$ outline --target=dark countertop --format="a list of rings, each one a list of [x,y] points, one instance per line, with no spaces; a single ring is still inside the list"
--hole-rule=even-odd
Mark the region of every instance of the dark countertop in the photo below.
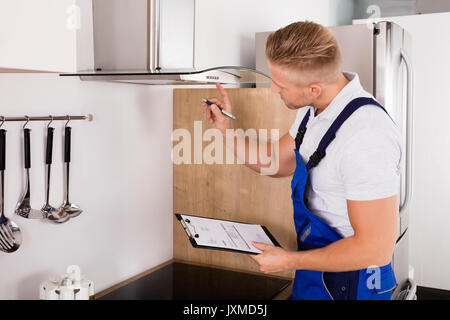
[[[273,299],[283,291],[288,288],[292,281],[276,277],[239,272],[179,262],[172,262],[150,273],[145,275],[101,296],[96,299],[103,300],[268,300]]]

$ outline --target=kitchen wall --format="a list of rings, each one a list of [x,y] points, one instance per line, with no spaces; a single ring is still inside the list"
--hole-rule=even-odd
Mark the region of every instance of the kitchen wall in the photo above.
[[[74,121],[69,124],[73,127],[71,180],[71,200],[85,210],[82,214],[64,224],[57,225],[22,218],[12,213],[23,188],[21,123],[6,123],[2,126],[7,129],[7,165],[5,199],[6,214],[22,228],[24,244],[13,254],[0,253],[0,299],[37,299],[39,283],[51,276],[63,273],[69,264],[78,264],[86,275],[95,282],[97,292],[173,258],[172,223],[172,165],[171,160],[172,104],[172,87],[108,83],[83,82],[76,78],[61,78],[56,74],[0,74],[0,116],[37,115],[94,114],[94,122]],[[198,65],[243,65],[254,66],[254,32],[273,30],[294,21],[308,19],[328,25],[331,21],[344,20],[329,8],[334,0],[303,1],[295,0],[249,0],[245,1],[197,0],[197,40],[196,61]],[[45,123],[35,122],[28,125],[32,130],[32,169],[31,202],[34,208],[40,208],[44,202],[44,139]],[[51,205],[59,206],[63,198],[62,154],[62,134],[63,122],[54,122],[56,130],[51,193]]]
[[[86,275],[95,282],[97,289],[103,289],[171,258],[172,254],[172,174],[170,157],[172,124],[171,92],[168,88],[84,82],[74,78],[61,78],[54,74],[43,75],[33,74],[0,74],[0,97],[1,115],[82,115],[91,113],[95,116],[93,122],[75,121],[69,123],[72,128],[71,201],[85,210],[81,215],[59,225],[24,219],[14,214],[15,205],[23,189],[22,132],[21,123],[5,123],[2,127],[7,129],[7,160],[5,200],[6,215],[20,226],[23,233],[23,244],[15,254],[0,253],[0,268],[3,274],[0,280],[0,299],[37,299],[39,283],[51,276],[63,273],[69,264],[78,264]],[[32,129],[31,205],[39,210],[44,203],[44,136],[46,122],[31,122],[28,127]],[[65,122],[59,121],[52,124],[55,128],[54,155],[50,201],[53,206],[60,206],[63,195],[62,130]]]
[[[354,19],[374,18],[405,15],[415,14],[416,0],[354,0]],[[374,9],[368,9],[373,7]]]
[[[57,225],[24,219],[13,214],[15,206],[23,186],[23,174],[21,154],[21,123],[6,123],[2,126],[7,129],[7,161],[5,203],[6,214],[21,227],[23,234],[23,244],[15,254],[0,253],[0,265],[5,275],[0,280],[0,298],[37,298],[37,289],[41,280],[65,271],[65,267],[70,264],[79,264],[84,272],[101,288],[140,272],[171,257],[172,253],[171,217],[167,214],[172,211],[172,173],[170,164],[172,109],[155,106],[149,109],[152,100],[167,106],[171,104],[170,91],[165,88],[151,88],[140,86],[81,82],[77,79],[60,78],[56,75],[2,74],[0,78],[0,97],[1,115],[37,115],[94,114],[94,122],[80,121],[69,122],[73,128],[71,180],[71,200],[85,210],[82,214],[64,224]],[[31,204],[38,209],[44,204],[44,139],[45,123],[33,122],[28,125],[32,130]],[[62,171],[62,122],[55,122],[54,160],[51,190],[51,204],[57,206],[61,205],[63,184]]]
[[[254,49],[255,45],[254,36],[255,32],[273,31],[290,23],[300,20],[311,20],[329,26],[338,24],[351,24],[353,8],[353,0],[332,0],[308,1],[282,0],[278,1],[268,0],[230,0],[226,1],[216,0],[197,0],[196,18],[196,44],[195,61],[197,67],[207,67],[221,65],[239,64],[251,67],[255,66]],[[339,6],[345,9],[336,10]]]
[[[352,21],[354,18],[355,3],[354,0],[340,0],[336,1],[331,1],[330,4],[329,26],[349,25],[352,24]]]
[[[421,14],[445,12],[450,12],[450,2],[447,0],[353,0],[354,4],[354,18],[357,19],[373,18],[402,16],[407,15]],[[369,7],[376,5],[379,9],[371,9],[367,12]]]
[[[447,0],[416,0],[416,12],[422,14],[433,13],[446,12],[450,12],[450,2]]]

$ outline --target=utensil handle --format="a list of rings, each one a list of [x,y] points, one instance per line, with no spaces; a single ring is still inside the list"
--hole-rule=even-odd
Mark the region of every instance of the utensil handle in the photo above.
[[[70,162],[71,154],[71,127],[65,127],[65,135],[64,154],[64,162],[68,163]]]
[[[25,130],[24,128],[24,150],[25,164],[25,168],[27,169],[31,168],[31,163],[30,144],[30,133],[31,129],[26,128]]]
[[[6,167],[6,130],[2,129],[0,129],[0,171],[4,171]]]
[[[47,130],[47,134],[46,153],[46,164],[49,165],[52,163],[52,158],[53,142],[53,138],[54,128],[52,127],[48,127]]]

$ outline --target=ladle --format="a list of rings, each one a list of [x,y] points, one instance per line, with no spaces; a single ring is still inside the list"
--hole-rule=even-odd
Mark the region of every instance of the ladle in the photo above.
[[[70,218],[66,212],[59,210],[53,207],[49,204],[50,184],[51,170],[52,158],[53,140],[53,136],[54,128],[47,126],[47,132],[46,155],[46,168],[47,172],[46,195],[46,202],[41,210],[45,218],[53,222],[58,223],[62,223],[66,221]]]
[[[69,217],[76,217],[82,213],[82,209],[69,201],[69,173],[71,157],[71,127],[68,127],[67,124],[70,120],[70,116],[68,121],[65,126],[65,132],[64,155],[64,160],[66,167],[66,182],[65,195],[65,199],[63,203],[58,209],[68,214]]]

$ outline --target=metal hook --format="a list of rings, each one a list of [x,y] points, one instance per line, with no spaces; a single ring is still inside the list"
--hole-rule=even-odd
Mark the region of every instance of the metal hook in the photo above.
[[[49,115],[49,116],[51,119],[47,126],[48,129],[50,125],[53,121],[54,119],[55,118],[51,115]]]
[[[1,121],[0,125],[0,129],[2,127],[5,121],[6,121],[4,116],[1,116],[2,123]]]
[[[68,124],[71,120],[70,117],[70,115],[67,115],[68,119],[68,120],[65,125],[66,128]]]
[[[23,128],[24,130],[26,126],[29,122],[29,116],[26,115],[25,117],[26,119],[25,125],[24,123]]]

